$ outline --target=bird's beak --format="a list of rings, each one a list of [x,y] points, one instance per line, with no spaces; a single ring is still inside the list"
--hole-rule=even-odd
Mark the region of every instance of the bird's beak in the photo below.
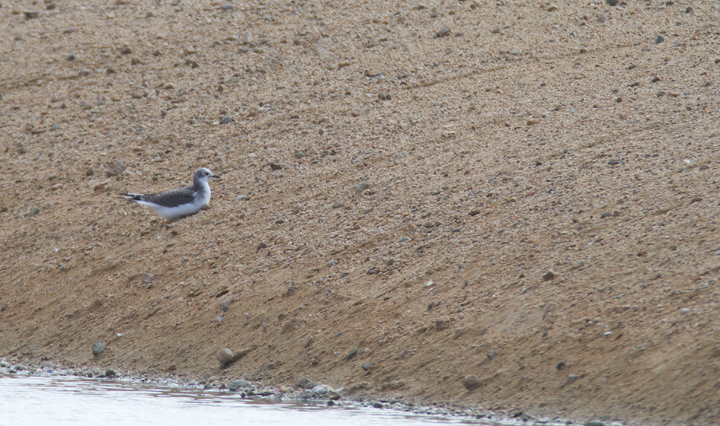
[[[221,179],[220,178],[220,176],[218,175],[212,174],[208,177],[213,178]]]

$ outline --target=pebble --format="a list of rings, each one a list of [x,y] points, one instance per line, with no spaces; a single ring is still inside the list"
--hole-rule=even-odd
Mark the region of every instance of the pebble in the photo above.
[[[577,380],[578,376],[574,374],[569,374],[566,381],[566,385],[572,384],[573,382]]]
[[[124,55],[130,54],[132,53],[132,49],[128,46],[124,46],[124,47],[120,49],[120,53]]]
[[[34,19],[39,17],[39,11],[25,11],[23,12],[27,20],[28,19]]]
[[[399,240],[400,243],[408,242],[410,239],[409,237],[405,236],[403,238],[402,236]]]
[[[314,387],[313,386],[312,391],[313,393],[319,396],[323,396],[327,394],[329,386],[325,385],[318,385]]]
[[[549,270],[542,276],[542,280],[545,281],[549,281],[554,279],[555,277],[556,279],[556,274],[554,271],[550,270]]]
[[[101,342],[96,342],[93,344],[92,351],[93,355],[96,357],[103,353],[105,349]]]
[[[221,125],[225,125],[230,123],[233,121],[233,117],[229,115],[228,115],[221,118],[220,123]]]
[[[449,27],[444,27],[446,28],[443,28],[435,34],[435,38],[442,38],[451,35],[451,31]]]
[[[616,6],[619,2],[619,0],[606,0],[606,3],[611,6]]]
[[[220,366],[222,367],[232,362],[234,354],[231,350],[227,348],[223,348],[218,352],[217,356],[217,360],[220,362]]]
[[[465,376],[462,380],[462,385],[469,391],[471,391],[481,386],[482,385],[482,381],[475,375],[467,375],[469,376]]]
[[[58,176],[56,174],[52,174],[47,178],[51,181],[52,181],[56,180]]]
[[[73,61],[77,58],[76,57],[74,54],[71,54],[67,55],[65,59],[68,61]]]
[[[657,35],[657,36],[655,40],[655,44],[659,44],[665,41],[665,37],[664,37],[661,35]]]
[[[126,170],[126,167],[122,161],[118,160],[109,165],[108,167],[107,174],[108,177],[112,177],[118,175],[122,173]]]
[[[305,389],[312,389],[316,387],[317,385],[315,382],[310,379],[306,377],[302,379],[297,383],[297,387]]]
[[[238,379],[231,381],[227,388],[231,391],[236,391],[241,388],[245,389],[248,388],[252,388],[253,384],[249,381],[240,379]]]
[[[365,371],[369,371],[375,365],[371,363],[370,364],[366,364],[362,365],[362,369]]]
[[[221,302],[219,306],[222,311],[227,311],[229,308],[230,302],[229,300],[225,300]]]
[[[117,372],[112,369],[108,368],[105,372],[105,376],[109,378],[113,378],[117,376]]]
[[[245,195],[240,195],[235,198],[239,201],[246,200],[247,198],[247,196]]]
[[[32,206],[27,216],[30,217],[32,217],[36,215],[40,212],[40,209],[38,207],[34,206]]]
[[[367,190],[370,186],[368,183],[364,182],[359,184],[358,184],[355,189],[356,189],[356,194],[360,194],[364,191]]]
[[[358,351],[355,347],[354,349],[350,350],[347,356],[346,355],[346,360],[349,360],[353,358],[357,355]]]

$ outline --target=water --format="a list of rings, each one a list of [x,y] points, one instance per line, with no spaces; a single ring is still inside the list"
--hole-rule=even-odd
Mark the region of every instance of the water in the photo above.
[[[496,425],[501,423],[482,423],[467,417],[437,417],[407,413],[400,411],[362,407],[335,407],[329,408],[324,405],[313,405],[241,399],[238,395],[204,391],[200,389],[152,387],[138,382],[120,381],[104,381],[80,378],[16,375],[0,375],[0,425],[51,425],[55,426],[74,425],[94,425],[101,426],[124,425],[162,425],[185,426],[210,425],[214,426],[231,425],[335,426],[404,425],[450,425],[469,424]],[[512,421],[502,421],[502,425],[518,424]]]

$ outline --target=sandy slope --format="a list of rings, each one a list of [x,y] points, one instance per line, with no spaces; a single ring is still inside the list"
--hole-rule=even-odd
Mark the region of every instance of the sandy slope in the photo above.
[[[162,2],[61,1],[50,11],[41,3],[3,1],[0,18],[0,355],[223,380],[235,377],[293,386],[303,376],[354,392],[415,400],[574,417],[702,424],[720,423],[720,320],[718,316],[720,262],[718,156],[720,149],[720,7],[717,2],[627,1],[613,7],[601,2],[480,1],[440,2]],[[119,191],[160,191],[189,183],[194,170],[204,165],[220,175],[208,211],[168,224],[149,209],[122,202]],[[214,354],[221,348],[252,351],[230,367],[220,371]],[[90,353],[93,341],[103,341],[107,350],[98,361]]]

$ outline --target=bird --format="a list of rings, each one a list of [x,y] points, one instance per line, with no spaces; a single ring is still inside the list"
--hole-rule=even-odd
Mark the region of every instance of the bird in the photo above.
[[[168,220],[175,220],[195,214],[210,202],[211,194],[211,190],[208,181],[212,178],[220,178],[220,176],[213,174],[208,168],[200,168],[194,174],[192,186],[184,187],[159,193],[149,194],[142,194],[126,192],[120,194],[125,199],[146,206],[153,208],[159,215]]]

